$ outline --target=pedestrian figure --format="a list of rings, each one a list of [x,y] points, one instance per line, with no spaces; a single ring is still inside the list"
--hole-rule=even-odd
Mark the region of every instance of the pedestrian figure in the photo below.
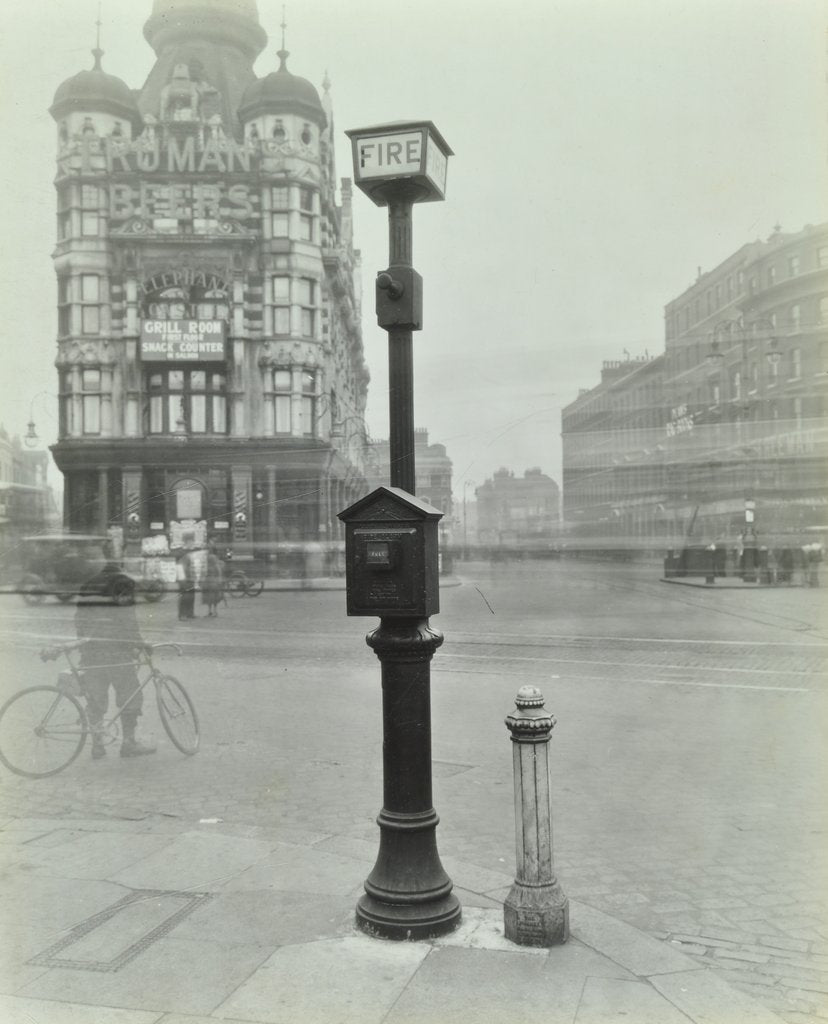
[[[115,602],[109,595],[108,577],[112,574],[109,563],[96,575],[86,581],[80,589],[75,618],[77,637],[86,641],[80,650],[80,665],[83,675],[83,687],[87,703],[87,712],[92,734],[92,759],[105,757],[106,751],[101,733],[101,724],[108,708],[110,684],[114,689],[120,716],[122,734],[121,757],[132,757],[153,754],[157,749],[136,739],[135,734],[138,717],[142,714],[143,693],[140,689],[136,669],[136,649],[143,646],[134,607],[134,599],[126,603]]]
[[[214,546],[209,547],[207,554],[205,574],[201,582],[202,602],[208,606],[207,617],[217,617],[217,607],[223,596],[223,581],[222,564],[215,551]]]
[[[186,551],[180,558],[177,568],[177,578],[179,593],[178,616],[179,620],[186,620],[195,618],[194,610],[195,595],[197,580],[197,571],[192,551]]]

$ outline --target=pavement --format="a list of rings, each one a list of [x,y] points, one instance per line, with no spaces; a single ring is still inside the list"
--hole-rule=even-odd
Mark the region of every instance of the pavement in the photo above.
[[[198,1024],[220,1021],[276,1024],[518,1024],[538,1020],[548,1024],[688,1024],[772,1024],[782,1019],[683,952],[677,942],[661,941],[584,902],[571,900],[569,943],[548,949],[517,946],[503,937],[502,900],[513,878],[460,860],[443,858],[463,907],[462,923],[451,935],[429,941],[397,942],[367,937],[354,926],[354,906],[377,850],[374,842],[293,828],[229,825],[216,818],[183,823],[158,816],[137,820],[9,817],[0,826],[4,936],[0,974],[0,1019],[6,1024]]]

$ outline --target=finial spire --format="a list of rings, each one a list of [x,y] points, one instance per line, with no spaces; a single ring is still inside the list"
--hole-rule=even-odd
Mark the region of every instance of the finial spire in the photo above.
[[[286,62],[290,52],[286,50],[285,39],[286,22],[285,11],[285,4],[282,8],[281,37],[281,48],[277,54],[280,59],[280,66],[279,70],[286,70]]]
[[[101,17],[101,0],[98,0],[98,4],[96,24],[96,45],[92,52],[95,61],[93,70],[102,70],[101,65],[101,60],[103,53],[100,43]]]
[[[329,92],[331,85],[331,80],[330,80],[328,71],[326,68],[323,83],[323,88],[326,93]]]

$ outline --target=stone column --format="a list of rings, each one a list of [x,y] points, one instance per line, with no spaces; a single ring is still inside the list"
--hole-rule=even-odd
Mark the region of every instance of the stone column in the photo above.
[[[522,686],[516,697],[516,711],[506,717],[505,722],[510,731],[513,749],[517,871],[515,881],[504,903],[505,936],[516,944],[545,947],[565,943],[569,936],[569,902],[555,877],[552,850],[552,818],[549,773],[549,743],[556,718],[544,709],[544,696],[534,686]]]

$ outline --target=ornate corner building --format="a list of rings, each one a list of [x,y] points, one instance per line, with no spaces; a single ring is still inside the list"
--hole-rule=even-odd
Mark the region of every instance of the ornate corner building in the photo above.
[[[310,82],[289,72],[283,38],[278,69],[258,79],[252,64],[268,43],[253,0],[156,0],[143,32],[157,58],[142,89],[133,92],[119,78],[102,71],[100,49],[93,50],[94,66],[59,85],[50,111],[57,125],[57,242],[54,255],[58,294],[59,439],[52,451],[65,480],[64,521],[73,530],[122,533],[126,552],[137,553],[149,537],[173,547],[214,538],[243,550],[265,549],[280,540],[336,540],[341,527],[334,513],[364,493],[364,411],[369,380],[360,329],[359,253],[352,248],[351,181],[335,177],[333,115],[327,79],[321,96]],[[341,423],[363,423],[344,437]]]

